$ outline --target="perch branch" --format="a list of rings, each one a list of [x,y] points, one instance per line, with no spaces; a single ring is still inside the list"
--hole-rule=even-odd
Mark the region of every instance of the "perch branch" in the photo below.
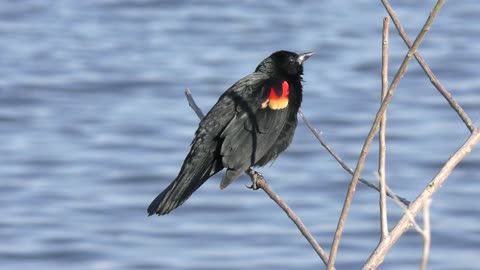
[[[266,182],[263,176],[259,173],[249,168],[245,173],[251,178],[252,182],[256,184],[258,188],[261,188],[287,215],[297,227],[302,234],[307,240],[315,251],[326,265],[328,261],[328,256],[301,220],[282,198],[276,194]],[[200,119],[201,119],[205,116],[194,100],[188,87],[185,91],[185,95],[188,101],[189,106],[191,107]]]
[[[286,203],[283,199],[276,194],[266,182],[263,176],[257,172],[251,169],[246,170],[246,174],[250,176],[253,182],[257,183],[257,187],[262,189],[287,215],[295,224],[302,234],[307,240],[311,245],[323,261],[325,265],[327,264],[328,256],[319,245],[313,236],[300,219],[295,213]]]
[[[393,79],[390,87],[378,112],[362,149],[355,172],[350,183],[335,234],[328,262],[327,269],[333,269],[341,237],[351,203],[352,202],[358,180],[363,169],[364,164],[369,148],[379,124],[380,120],[384,113],[402,76],[405,72],[409,62],[414,53],[422,41],[429,29],[434,19],[444,2],[444,0],[439,0],[431,12],[427,20],[412,46],[405,57],[401,65]]]

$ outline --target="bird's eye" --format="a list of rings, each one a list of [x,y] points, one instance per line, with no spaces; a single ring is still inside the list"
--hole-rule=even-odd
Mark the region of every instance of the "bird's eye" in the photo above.
[[[294,62],[295,60],[296,59],[292,56],[290,56],[289,59],[290,62]]]

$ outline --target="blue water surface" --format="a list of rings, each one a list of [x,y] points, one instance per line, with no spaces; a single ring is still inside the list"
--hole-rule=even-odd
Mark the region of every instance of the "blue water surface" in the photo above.
[[[250,180],[245,175],[223,192],[219,190],[219,175],[206,183],[184,205],[167,216],[146,217],[146,208],[152,199],[174,179],[189,148],[198,120],[184,99],[184,88],[190,88],[199,106],[206,112],[230,85],[253,70],[262,59],[278,49],[318,52],[305,63],[303,111],[329,144],[353,168],[379,105],[382,19],[387,14],[379,1],[139,1],[117,0],[53,1],[0,1],[0,195],[0,269],[172,269],[323,269],[323,264],[290,220],[263,192],[245,189]],[[442,96],[437,92],[416,62],[412,61],[389,106],[387,136],[387,176],[389,185],[395,192],[413,200],[469,135],[468,130]],[[273,165],[260,169],[274,189],[302,219],[325,250],[329,250],[348,185],[351,178],[321,146],[301,121],[293,144]],[[480,125],[480,29],[478,25],[480,6],[476,0],[447,1],[419,50],[441,82],[464,108],[476,125]],[[475,148],[433,197],[431,209],[432,236],[430,269],[479,269],[480,239],[479,177],[480,151]],[[360,269],[379,240],[378,197],[376,192],[359,184],[348,218],[337,258],[336,269]],[[382,269],[418,269],[423,242],[419,234],[410,229],[386,256]],[[436,1],[392,1],[392,5],[413,41]],[[390,29],[390,81],[408,50],[392,25]],[[375,182],[378,148],[375,140],[362,176]],[[389,199],[389,224],[392,228],[403,212]]]

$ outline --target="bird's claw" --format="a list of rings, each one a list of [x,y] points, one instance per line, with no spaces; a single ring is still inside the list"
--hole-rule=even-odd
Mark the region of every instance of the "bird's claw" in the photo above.
[[[256,190],[260,189],[259,188],[256,182],[256,181],[253,181],[252,185],[248,186],[250,185],[244,185],[249,189]]]
[[[252,183],[252,185],[250,186],[246,185],[247,188],[254,190],[258,190],[262,185],[260,182],[265,180],[262,174],[260,174],[260,173],[250,169],[249,171],[248,169],[248,173],[251,179]]]

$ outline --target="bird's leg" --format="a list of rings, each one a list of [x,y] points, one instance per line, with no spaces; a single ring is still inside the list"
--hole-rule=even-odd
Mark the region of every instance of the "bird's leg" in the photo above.
[[[262,174],[250,168],[245,172],[250,176],[252,183],[252,185],[251,186],[247,186],[247,188],[251,189],[256,190],[260,188],[266,183],[265,179]]]

